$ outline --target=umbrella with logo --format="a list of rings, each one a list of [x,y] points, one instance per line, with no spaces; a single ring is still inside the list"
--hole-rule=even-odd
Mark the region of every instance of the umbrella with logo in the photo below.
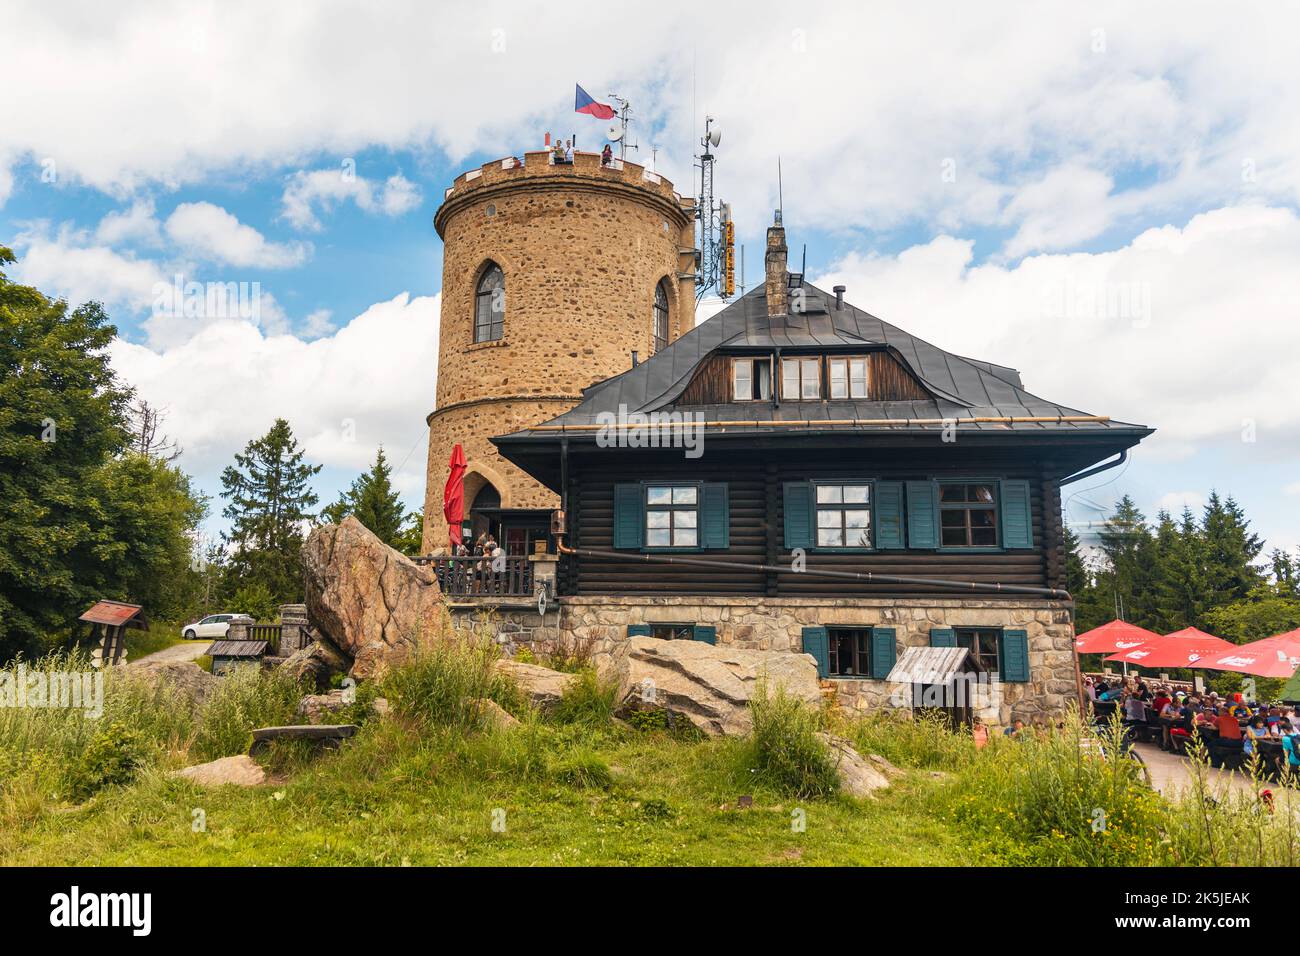
[[[1298,629],[1238,646],[1200,665],[1212,669],[1230,671],[1257,676],[1291,678],[1300,664],[1300,629]]]
[[[1114,620],[1077,636],[1075,642],[1076,651],[1081,654],[1096,653],[1109,653],[1129,650],[1143,643],[1161,637],[1157,633],[1120,620]]]
[[[1147,641],[1137,647],[1106,657],[1106,661],[1119,661],[1149,668],[1206,668],[1205,661],[1237,649],[1234,644],[1194,628],[1185,629]]]

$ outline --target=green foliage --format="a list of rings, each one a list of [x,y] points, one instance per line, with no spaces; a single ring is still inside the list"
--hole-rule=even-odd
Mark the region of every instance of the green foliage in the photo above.
[[[607,762],[596,752],[589,748],[580,748],[571,752],[555,764],[552,773],[557,780],[582,789],[608,789],[614,785],[613,773]]]
[[[230,608],[237,613],[245,613],[251,616],[257,621],[263,623],[273,622],[278,617],[278,606],[266,584],[261,579],[247,581],[241,584],[230,599]]]
[[[836,730],[850,739],[860,754],[878,754],[898,766],[943,770],[956,770],[971,763],[978,755],[972,735],[964,728],[954,732],[940,714],[925,711],[914,718],[910,713],[870,712],[849,718]]]
[[[101,725],[84,750],[73,771],[70,795],[73,799],[84,800],[106,787],[126,785],[132,781],[145,760],[144,745],[141,735],[120,721],[110,721]]]
[[[467,630],[418,644],[404,663],[389,670],[382,679],[382,691],[396,714],[411,721],[431,727],[446,727],[469,731],[482,728],[484,718],[476,700],[489,698],[508,710],[520,710],[519,691],[511,679],[495,671],[492,664],[500,655],[499,649],[489,638]]]
[[[821,715],[780,688],[770,695],[766,687],[758,687],[750,703],[753,720],[750,757],[761,781],[779,792],[800,797],[825,796],[838,790],[838,780],[834,760],[828,748],[815,734],[821,729]]]
[[[584,724],[595,727],[608,726],[613,716],[617,701],[618,685],[601,681],[594,669],[588,668],[577,673],[575,678],[568,686],[554,710],[554,719],[562,723]]]
[[[240,666],[220,678],[220,682],[203,703],[197,718],[198,729],[190,750],[199,759],[205,761],[247,752],[252,742],[252,730],[259,727],[288,725],[300,722],[295,713],[303,692],[301,687],[279,669],[264,670],[256,666]]]
[[[226,539],[233,549],[227,572],[236,583],[227,589],[236,593],[239,587],[253,581],[261,582],[269,591],[275,604],[299,602],[302,596],[300,553],[303,541],[303,526],[314,517],[312,510],[319,500],[308,484],[322,466],[307,464],[287,421],[278,418],[265,435],[248,443],[243,452],[235,454],[235,463],[222,472],[222,496],[227,502],[222,515],[231,521],[231,529]]]
[[[384,543],[399,550],[410,545],[409,524],[404,526],[406,514],[398,493],[391,487],[391,468],[380,446],[373,466],[353,482],[348,491],[341,493],[338,500],[323,510],[322,517],[332,523],[338,523],[352,514]]]

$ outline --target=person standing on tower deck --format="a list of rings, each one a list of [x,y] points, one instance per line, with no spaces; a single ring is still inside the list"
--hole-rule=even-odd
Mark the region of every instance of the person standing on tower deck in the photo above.
[[[612,149],[609,143],[606,143],[602,151],[601,160],[603,166],[609,166],[612,162]]]

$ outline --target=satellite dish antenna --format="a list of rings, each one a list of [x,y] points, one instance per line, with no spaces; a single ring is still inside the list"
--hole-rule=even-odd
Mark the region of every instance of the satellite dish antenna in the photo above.
[[[711,145],[716,147],[720,144],[721,138],[720,130],[713,129],[708,138]]]
[[[621,140],[624,134],[624,130],[617,126],[613,126],[608,129],[607,134],[607,138],[612,142],[617,142]]]

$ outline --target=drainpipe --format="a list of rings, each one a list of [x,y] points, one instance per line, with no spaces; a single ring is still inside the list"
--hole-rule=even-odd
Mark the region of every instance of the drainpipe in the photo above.
[[[1074,474],[1060,480],[1059,485],[1064,485],[1069,484],[1113,468],[1123,464],[1127,459],[1128,450],[1124,449],[1119,454],[1117,458],[1111,461],[1100,464],[1085,471]]]

